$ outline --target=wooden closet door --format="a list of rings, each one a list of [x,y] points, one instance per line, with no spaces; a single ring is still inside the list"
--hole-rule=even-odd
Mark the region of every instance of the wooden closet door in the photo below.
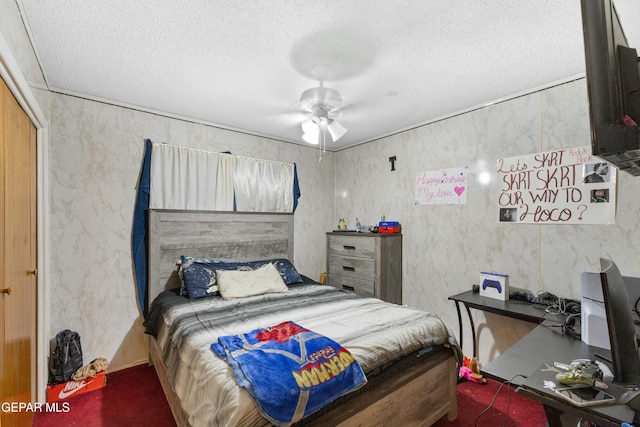
[[[37,272],[36,193],[36,129],[9,90],[2,81],[0,116],[0,172],[1,176],[0,207],[0,236],[2,243],[0,265],[2,273],[0,313],[3,317],[2,332],[2,358],[0,365],[2,392],[0,402],[33,402],[35,397],[36,379]],[[30,425],[34,414],[29,411],[15,412],[0,411],[0,425],[5,427]]]

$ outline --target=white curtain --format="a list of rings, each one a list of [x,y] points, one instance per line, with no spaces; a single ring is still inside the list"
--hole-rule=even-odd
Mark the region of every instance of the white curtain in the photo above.
[[[236,207],[238,211],[273,212],[293,212],[293,207],[294,164],[291,164],[257,159],[237,157],[234,180]]]
[[[150,174],[150,208],[193,210],[216,210],[216,189],[218,162],[219,153],[210,152],[158,143],[153,143]]]
[[[216,202],[217,210],[226,211],[234,211],[234,173],[236,166],[236,156],[225,154],[220,154],[219,159],[217,175],[216,198]]]
[[[150,167],[150,185],[149,208],[155,209],[204,210],[234,211],[234,199],[237,211],[274,212],[292,212],[294,204],[294,164],[285,163],[212,152],[160,143],[153,143]]]

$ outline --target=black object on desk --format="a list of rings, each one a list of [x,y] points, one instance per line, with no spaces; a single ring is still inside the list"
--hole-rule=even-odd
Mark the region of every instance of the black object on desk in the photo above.
[[[459,294],[448,297],[448,299],[455,301],[459,324],[459,331],[460,343],[461,349],[463,344],[463,334],[462,319],[460,307],[460,302],[464,305],[470,322],[471,328],[473,347],[473,357],[477,357],[477,349],[475,325],[469,309],[471,308],[504,316],[538,324],[543,321],[546,314],[543,306],[533,304],[526,302],[513,300],[508,300],[504,301],[488,297],[481,296],[471,290]]]
[[[561,426],[561,415],[565,413],[596,422],[600,426],[620,426],[621,422],[632,422],[635,412],[625,405],[611,405],[588,407],[575,406],[556,395],[554,391],[544,387],[544,379],[554,381],[556,372],[550,371],[540,371],[540,367],[546,368],[546,364],[553,366],[553,362],[569,363],[575,359],[584,358],[605,362],[601,357],[610,357],[610,351],[587,345],[579,339],[561,333],[559,329],[553,329],[540,325],[495,359],[480,369],[484,376],[500,381],[509,381],[513,379],[512,384],[519,386],[516,392],[542,403],[550,426]],[[607,392],[619,398],[624,390],[615,385],[610,385]]]

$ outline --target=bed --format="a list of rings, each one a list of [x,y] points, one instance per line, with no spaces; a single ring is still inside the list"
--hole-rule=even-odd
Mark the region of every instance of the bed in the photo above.
[[[335,340],[349,349],[367,376],[367,385],[346,395],[295,424],[316,426],[337,425],[390,425],[399,421],[398,416],[402,413],[402,425],[430,426],[444,416],[451,421],[457,417],[456,387],[458,378],[459,349],[448,328],[434,315],[411,308],[353,295],[302,276],[302,282],[289,285],[288,292],[259,295],[227,301],[218,296],[195,299],[184,298],[176,291],[181,285],[176,263],[182,255],[229,261],[247,261],[285,258],[293,261],[293,214],[282,214],[149,210],[148,215],[148,294],[149,313],[145,325],[150,336],[149,343],[150,362],[155,368],[178,426],[220,425],[267,426],[273,424],[261,416],[249,393],[237,385],[228,363],[215,355],[209,346],[221,335],[236,334],[290,320]]]

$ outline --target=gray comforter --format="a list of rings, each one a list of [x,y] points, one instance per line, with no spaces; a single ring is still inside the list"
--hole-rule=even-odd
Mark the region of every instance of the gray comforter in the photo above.
[[[422,349],[441,344],[455,344],[455,339],[446,326],[436,315],[412,308],[388,303],[374,298],[364,298],[326,286],[304,283],[288,287],[290,292],[269,294],[227,301],[219,297],[208,297],[200,299],[186,299],[168,290],[157,297],[145,325],[149,334],[155,336],[168,372],[169,382],[180,399],[184,410],[190,415],[190,423],[195,426],[235,426],[268,425],[267,421],[261,417],[248,393],[237,385],[232,370],[227,363],[216,356],[209,346],[221,336],[239,334],[291,320],[300,325],[335,340],[349,350],[367,373],[389,362]]]

